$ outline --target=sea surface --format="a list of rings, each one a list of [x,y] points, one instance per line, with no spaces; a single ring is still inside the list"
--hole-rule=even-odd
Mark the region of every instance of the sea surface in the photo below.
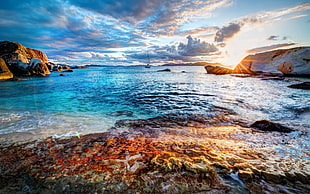
[[[206,73],[203,67],[169,67],[172,72],[157,72],[168,67],[153,67],[149,68],[139,67],[92,67],[88,69],[76,69],[71,73],[64,73],[68,76],[59,76],[60,72],[52,72],[51,76],[34,78],[24,81],[0,81],[0,143],[5,143],[25,141],[43,138],[49,136],[59,137],[70,136],[106,131],[112,127],[117,120],[124,119],[144,119],[171,113],[180,114],[189,113],[213,116],[218,109],[235,112],[234,117],[250,124],[257,120],[265,119],[277,122],[302,131],[309,132],[310,126],[310,90],[290,89],[286,86],[304,81],[310,81],[306,78],[287,78],[283,80],[266,80],[255,77],[238,77],[230,75],[211,75]]]

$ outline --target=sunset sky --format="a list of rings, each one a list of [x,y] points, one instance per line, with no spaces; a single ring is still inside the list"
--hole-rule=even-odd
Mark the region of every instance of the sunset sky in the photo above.
[[[134,65],[147,63],[148,55],[152,64],[193,62],[197,61],[218,62],[228,65],[235,65],[244,57],[249,54],[274,49],[310,45],[310,2],[306,0],[262,0],[258,1],[246,0],[109,0],[31,0],[25,1],[12,0],[0,2],[0,40],[7,40],[20,43],[28,47],[39,49],[46,53],[50,60],[57,63],[82,64]]]

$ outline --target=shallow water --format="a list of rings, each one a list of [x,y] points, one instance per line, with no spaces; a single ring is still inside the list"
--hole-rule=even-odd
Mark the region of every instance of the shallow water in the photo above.
[[[29,139],[46,137],[52,135],[56,137],[106,131],[113,126],[116,120],[148,118],[169,113],[190,113],[208,115],[216,114],[215,106],[220,107],[224,110],[228,109],[237,113],[234,117],[244,121],[249,124],[257,120],[266,119],[278,122],[302,131],[308,131],[310,127],[309,115],[310,111],[310,92],[306,90],[299,90],[286,87],[291,84],[310,80],[303,78],[288,78],[284,80],[263,80],[259,78],[242,78],[229,75],[218,76],[206,74],[203,67],[169,67],[172,72],[156,72],[166,67],[153,67],[149,69],[142,67],[93,67],[89,69],[78,69],[64,77],[59,76],[59,72],[54,72],[50,76],[26,81],[12,82],[0,82],[0,134],[5,135],[0,141],[21,141]]]

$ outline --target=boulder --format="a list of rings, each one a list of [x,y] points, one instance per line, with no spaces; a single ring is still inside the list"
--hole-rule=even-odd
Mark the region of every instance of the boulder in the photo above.
[[[68,70],[62,71],[65,72],[74,72],[74,71],[70,69]]]
[[[29,64],[28,69],[31,75],[44,76],[49,75],[50,73],[50,72],[46,64],[41,61],[40,59],[32,58]]]
[[[310,75],[310,47],[296,47],[298,48],[284,49],[271,51],[259,53],[254,55],[250,55],[246,57],[238,64],[234,70],[235,72],[239,71],[244,72],[260,72],[265,73],[263,72],[271,73],[289,75],[295,76],[306,75]]]
[[[272,121],[264,120],[259,120],[261,121],[257,121],[253,123],[250,127],[260,130],[265,131],[272,131],[283,132],[288,133],[293,131],[293,130],[287,127],[281,125],[281,124],[270,122]]]
[[[290,85],[288,86],[289,88],[302,89],[309,90],[310,88],[310,82],[304,82],[302,83]]]
[[[45,76],[49,74],[50,73],[48,68],[46,64],[48,64],[48,59],[46,55],[42,52],[38,50],[34,49],[28,48],[18,43],[6,41],[2,41],[1,43],[0,41],[0,58],[1,58],[6,62],[7,66],[13,74],[13,75],[18,76],[27,76],[34,75]],[[34,59],[36,60],[31,60]]]
[[[1,43],[0,41],[0,58],[3,58],[6,62],[8,65],[13,61],[19,60],[20,61],[24,63],[29,63],[32,58],[36,58],[41,60],[44,63],[48,63],[48,59],[46,55],[42,52],[38,50],[34,49],[28,48],[18,43],[6,41],[2,41]]]
[[[0,60],[0,80],[6,80],[14,77],[13,76],[13,75],[10,71],[5,62],[1,57]]]

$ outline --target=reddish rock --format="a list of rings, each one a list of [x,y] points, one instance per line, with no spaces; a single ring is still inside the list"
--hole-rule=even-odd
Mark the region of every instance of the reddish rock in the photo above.
[[[48,59],[46,55],[42,52],[38,50],[34,49],[28,48],[18,43],[6,41],[2,41],[1,43],[0,41],[0,58],[1,58],[6,62],[7,66],[13,74],[15,76],[29,76],[33,75],[38,76],[45,76],[49,74],[50,74],[49,70],[46,64],[48,64]]]

